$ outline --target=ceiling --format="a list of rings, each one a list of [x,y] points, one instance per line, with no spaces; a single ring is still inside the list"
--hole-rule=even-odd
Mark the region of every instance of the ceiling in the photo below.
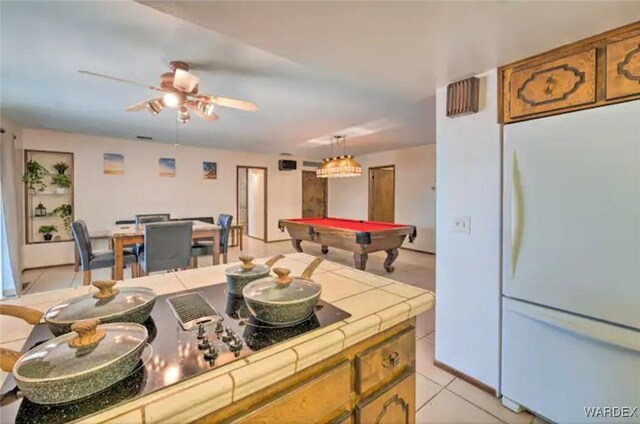
[[[261,1],[204,1],[142,1],[149,6],[317,69],[415,100],[433,96],[436,88],[458,79],[475,74],[609,30],[640,19],[640,1],[520,1],[322,1],[265,2]]]
[[[189,144],[245,151],[278,153],[287,152],[312,159],[328,155],[330,147],[307,140],[325,139],[333,134],[349,133],[348,150],[358,154],[435,142],[435,88],[455,79],[478,72],[640,19],[640,2],[218,2],[78,2],[72,1],[40,2],[0,2],[0,103],[3,114],[26,126],[133,139],[138,135],[149,136],[158,142]],[[124,112],[126,106],[155,96],[147,89],[77,74],[82,69],[156,85],[171,60],[182,60],[192,64],[192,72],[201,78],[200,92],[254,101],[260,107],[256,113],[217,108],[220,120],[209,124],[194,117],[187,125],[176,125],[175,112],[166,110],[155,117],[146,112]]]

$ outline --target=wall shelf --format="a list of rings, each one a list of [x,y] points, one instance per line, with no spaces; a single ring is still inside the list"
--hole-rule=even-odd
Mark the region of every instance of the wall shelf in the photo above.
[[[38,244],[74,241],[70,229],[65,223],[65,219],[58,214],[51,214],[55,209],[64,205],[70,205],[71,213],[67,220],[68,224],[74,220],[74,158],[73,153],[68,152],[25,150],[24,165],[24,174],[27,170],[27,164],[31,161],[35,161],[46,170],[41,179],[45,186],[43,191],[37,191],[41,188],[37,185],[31,190],[28,183],[24,182],[25,196],[25,238],[26,244]],[[71,179],[71,185],[63,192],[55,192],[56,186],[53,182],[54,177],[60,174],[53,166],[60,161],[66,163],[69,167],[63,172]],[[58,230],[52,233],[52,240],[44,240],[44,235],[38,232],[42,225],[54,225]],[[46,215],[36,215],[35,209],[41,205],[46,209]]]

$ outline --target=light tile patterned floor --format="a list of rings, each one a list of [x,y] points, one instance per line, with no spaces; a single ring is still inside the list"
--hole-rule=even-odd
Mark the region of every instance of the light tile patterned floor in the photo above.
[[[417,424],[448,423],[486,423],[545,424],[543,421],[525,412],[516,414],[503,407],[498,399],[433,365],[435,334],[435,307],[417,317],[416,338],[417,336],[416,419]],[[371,254],[367,266],[368,272],[426,289],[435,291],[435,256],[406,250],[401,250],[400,255],[395,264],[396,269],[391,276],[382,268],[385,257],[384,252]],[[80,286],[82,282],[81,274],[73,272],[73,266],[62,266],[23,272],[23,282],[31,283],[26,293],[34,293]],[[289,242],[266,243],[246,237],[244,251],[239,252],[238,248],[230,248],[229,261],[236,261],[240,254],[250,254],[256,257],[270,256],[282,253],[291,253],[295,251]],[[350,253],[337,249],[330,249],[325,259],[353,268],[353,257]],[[302,243],[306,253],[321,256],[319,245]],[[110,269],[94,271],[94,279],[110,279]],[[210,265],[210,258],[199,258],[199,266]],[[336,300],[340,297],[338,289],[326,294]],[[125,272],[125,278],[131,277],[128,268]]]

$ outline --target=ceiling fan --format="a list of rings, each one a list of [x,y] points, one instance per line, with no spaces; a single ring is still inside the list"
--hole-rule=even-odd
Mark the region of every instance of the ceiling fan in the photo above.
[[[206,94],[198,93],[199,78],[189,72],[189,65],[181,61],[170,61],[170,71],[161,75],[160,82],[160,87],[142,84],[128,80],[83,70],[77,71],[81,73],[144,87],[156,91],[165,93],[164,95],[129,106],[124,110],[129,111],[138,111],[146,109],[155,116],[166,107],[178,108],[178,120],[184,124],[191,119],[190,110],[206,121],[214,121],[220,118],[214,112],[215,105],[247,111],[257,111],[257,106],[252,102]]]

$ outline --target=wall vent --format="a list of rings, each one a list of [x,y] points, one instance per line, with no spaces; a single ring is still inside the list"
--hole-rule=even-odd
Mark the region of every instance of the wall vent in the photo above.
[[[454,117],[478,112],[479,108],[479,79],[475,77],[471,77],[466,79],[449,84],[447,88],[447,95],[446,116],[450,117]]]
[[[138,139],[143,140],[153,140],[153,138],[149,136],[143,136],[139,135],[135,137]]]
[[[307,161],[303,161],[303,167],[311,167],[316,168],[320,166],[321,164],[321,162]]]

